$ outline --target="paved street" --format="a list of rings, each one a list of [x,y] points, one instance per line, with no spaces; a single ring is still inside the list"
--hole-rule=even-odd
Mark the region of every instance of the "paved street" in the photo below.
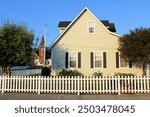
[[[0,100],[150,100],[150,94],[123,94],[119,95],[115,94],[88,94],[90,95],[86,94],[79,95],[75,94],[41,94],[39,95],[35,93],[36,94],[29,94],[25,93],[27,94],[15,93],[3,93],[5,94],[0,94]]]

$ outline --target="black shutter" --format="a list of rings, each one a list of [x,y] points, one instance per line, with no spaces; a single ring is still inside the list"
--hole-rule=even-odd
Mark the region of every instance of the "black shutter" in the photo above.
[[[81,52],[79,52],[78,55],[78,68],[81,68]]]
[[[66,52],[65,55],[65,68],[68,68],[68,52]]]
[[[91,68],[95,67],[93,65],[93,52],[91,52],[90,55],[90,64]]]
[[[132,68],[132,61],[129,61],[129,68]]]
[[[103,68],[107,68],[107,63],[106,56],[106,52],[103,52]]]
[[[119,68],[119,52],[116,52],[116,68]]]

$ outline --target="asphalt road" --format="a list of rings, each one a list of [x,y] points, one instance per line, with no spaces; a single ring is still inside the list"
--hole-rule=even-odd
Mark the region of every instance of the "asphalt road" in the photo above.
[[[5,94],[0,94],[0,100],[150,100],[150,94],[123,94],[119,95],[115,94],[84,94],[80,95],[74,94],[39,94],[33,93],[35,94],[23,93],[25,94],[21,93],[3,93]]]

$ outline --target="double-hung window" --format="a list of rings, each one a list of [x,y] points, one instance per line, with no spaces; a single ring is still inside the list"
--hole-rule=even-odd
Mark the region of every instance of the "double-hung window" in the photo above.
[[[65,68],[81,68],[81,52],[66,52],[65,55]]]
[[[69,54],[69,67],[72,68],[77,68],[77,64],[78,56],[77,58],[78,54],[77,52],[72,52],[70,53]]]
[[[102,68],[103,66],[102,67],[103,62],[102,58],[103,60],[102,52],[94,52],[94,68]]]
[[[95,52],[91,52],[90,55],[90,67],[93,68],[107,68],[107,61],[106,52],[96,51]]]
[[[88,33],[93,34],[91,33],[95,33],[95,22],[93,21],[89,21],[88,24]]]

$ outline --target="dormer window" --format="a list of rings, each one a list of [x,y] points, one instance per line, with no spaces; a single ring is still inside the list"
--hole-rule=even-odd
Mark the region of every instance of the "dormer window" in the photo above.
[[[95,33],[95,22],[93,21],[89,21],[88,24],[88,33],[92,34]]]

